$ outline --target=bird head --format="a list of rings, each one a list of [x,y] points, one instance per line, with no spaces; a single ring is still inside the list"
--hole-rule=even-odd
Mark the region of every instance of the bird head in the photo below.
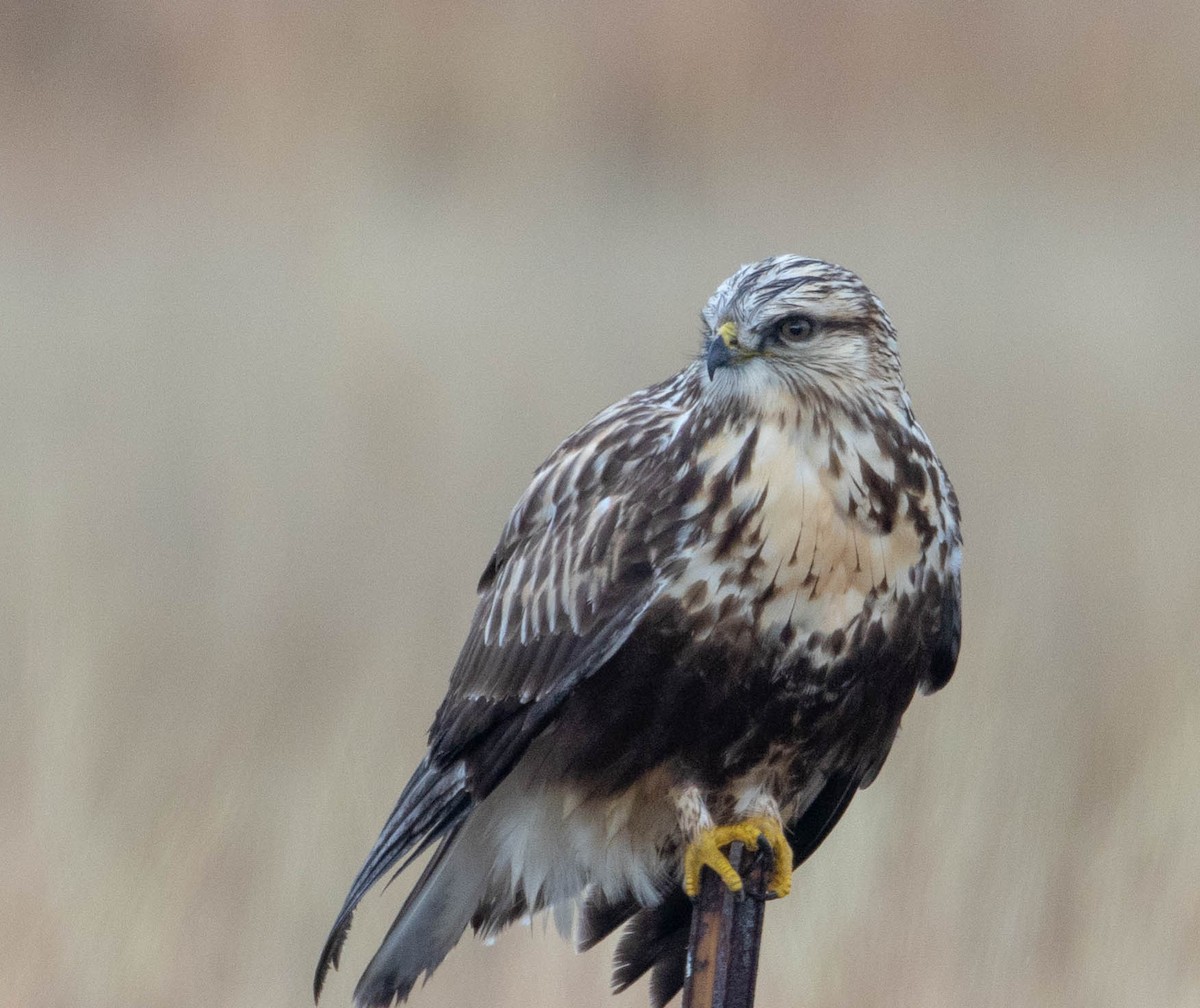
[[[756,389],[790,390],[793,394],[822,393],[829,398],[860,397],[865,393],[890,398],[903,395],[895,332],[879,300],[853,272],[823,261],[794,255],[782,255],[744,266],[718,287],[703,312],[705,335],[703,366],[715,395],[752,395]]]

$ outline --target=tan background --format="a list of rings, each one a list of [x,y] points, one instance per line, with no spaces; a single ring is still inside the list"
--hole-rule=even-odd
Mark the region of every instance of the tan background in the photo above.
[[[10,3],[0,13],[0,561],[0,760],[0,1002],[24,1006],[304,1005],[324,930],[419,751],[472,608],[472,585],[527,474],[561,438],[614,398],[678,369],[696,349],[698,311],[713,287],[740,263],[782,250],[821,255],[861,271],[897,320],[916,407],[957,483],[967,522],[966,638],[958,675],[943,694],[914,706],[888,768],[769,916],[760,1006],[1200,1006],[1200,684],[1197,680],[1200,163],[1200,14],[1195,3],[919,5],[604,4]],[[485,948],[465,941],[414,1005],[607,1005],[608,950],[580,957],[538,927]],[[326,1002],[342,1006],[405,888],[368,898]],[[613,1003],[644,1006],[644,985]]]

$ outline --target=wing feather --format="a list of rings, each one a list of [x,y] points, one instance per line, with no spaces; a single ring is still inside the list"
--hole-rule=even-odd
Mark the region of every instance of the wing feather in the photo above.
[[[671,380],[638,393],[608,408],[565,442],[538,471],[513,512],[479,581],[479,599],[468,635],[452,674],[449,689],[431,727],[429,752],[405,788],[347,896],[320,958],[313,988],[318,995],[328,968],[335,967],[356,907],[364,894],[399,862],[402,869],[435,842],[454,836],[473,807],[503,779],[572,688],[603,665],[632,633],[644,613],[667,584],[679,543],[674,528],[683,520],[679,497],[666,474],[677,465],[677,452],[692,450],[677,437],[679,415],[693,403],[698,372],[685,372]],[[598,443],[606,445],[602,466],[593,464]]]
[[[686,384],[687,372],[673,383],[640,392],[605,411],[561,446],[539,471],[517,505],[480,580],[478,603],[469,633],[452,674],[449,689],[430,731],[431,754],[436,761],[449,762],[484,746],[502,722],[521,712],[526,745],[572,688],[600,668],[628,638],[647,609],[670,583],[683,513],[668,474],[680,449],[678,415],[687,406],[677,387]],[[498,781],[508,769],[490,758],[471,761],[489,766],[488,777]],[[478,778],[471,783],[477,799],[488,790]],[[505,749],[513,748],[513,738],[505,737]],[[604,443],[603,459],[595,446]]]
[[[341,950],[351,925],[355,909],[366,892],[403,857],[399,872],[436,841],[452,833],[461,823],[470,806],[470,797],[464,789],[464,769],[461,764],[451,768],[434,767],[427,756],[408,782],[365,862],[358,873],[331,930],[321,954],[314,979],[314,998],[318,999],[329,967],[337,968]]]

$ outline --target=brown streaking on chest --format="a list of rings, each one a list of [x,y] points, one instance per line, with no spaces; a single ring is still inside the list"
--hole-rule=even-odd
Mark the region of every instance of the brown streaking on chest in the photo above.
[[[810,435],[808,426],[764,423],[742,431],[712,431],[687,479],[675,489],[700,528],[684,560],[676,595],[657,601],[622,648],[564,703],[553,749],[567,776],[600,792],[620,791],[651,769],[667,766],[681,780],[717,787],[769,760],[786,762],[797,783],[816,767],[850,764],[876,768],[886,754],[900,718],[928,666],[929,640],[936,634],[943,597],[923,557],[934,535],[937,506],[923,460],[898,434],[881,435],[869,424],[836,438]]]

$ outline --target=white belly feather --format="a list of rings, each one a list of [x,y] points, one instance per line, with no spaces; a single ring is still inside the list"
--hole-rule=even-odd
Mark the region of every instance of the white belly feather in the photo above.
[[[731,515],[765,497],[751,526],[759,531],[750,544],[739,544],[734,555],[717,556],[720,527],[693,552],[679,581],[681,594],[698,581],[706,585],[709,603],[718,606],[729,597],[739,606],[774,579],[775,591],[762,606],[757,622],[764,632],[778,632],[790,623],[798,641],[814,631],[826,634],[849,625],[871,593],[909,590],[908,572],[921,557],[920,543],[903,504],[891,531],[886,533],[852,512],[867,514],[867,491],[849,470],[835,474],[829,463],[830,447],[826,439],[815,440],[807,429],[762,423],[748,473],[732,487]],[[744,432],[712,438],[699,461],[707,467],[710,482],[735,465],[745,440]],[[892,461],[881,456],[873,438],[864,437],[841,456],[854,458],[854,451],[886,480],[894,477]],[[732,575],[756,552],[761,560],[757,575],[763,584],[748,592]],[[707,494],[702,492],[692,506],[694,514],[703,509]]]

